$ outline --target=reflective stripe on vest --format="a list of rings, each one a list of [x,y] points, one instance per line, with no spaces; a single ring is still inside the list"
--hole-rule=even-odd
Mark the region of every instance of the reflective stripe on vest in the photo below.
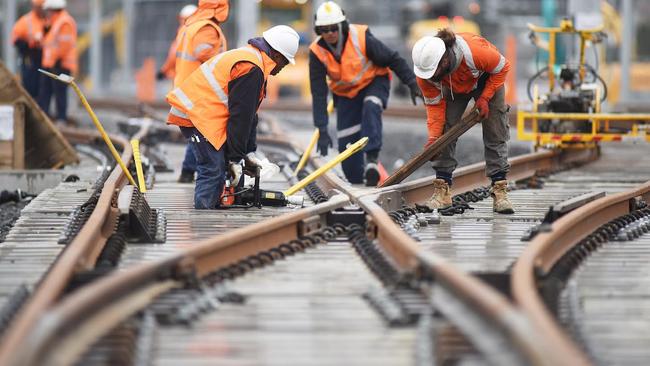
[[[474,78],[479,78],[482,73],[483,72],[477,69],[474,62],[473,55],[469,46],[462,36],[456,34],[456,42],[461,50],[463,54],[465,61],[471,72]]]
[[[359,33],[355,25],[349,26],[349,37],[353,45],[355,51],[361,62],[362,67],[361,70],[351,81],[347,82],[341,80],[335,81],[335,85],[340,86],[352,86],[359,82],[361,78],[368,70],[373,64],[366,57],[362,52],[360,45],[359,37]]]
[[[189,50],[193,38],[200,29],[207,25],[211,26],[219,33],[220,47],[217,53],[225,52],[227,47],[227,42],[225,36],[220,28],[216,23],[209,20],[201,20],[183,27],[181,31],[180,38],[177,43],[176,57],[177,59],[196,64],[190,65],[183,65],[183,62],[177,62],[176,71],[184,79],[193,71],[200,66],[200,62],[197,57],[198,54],[203,51],[214,47],[214,45],[207,43],[202,43],[196,46],[194,50]],[[190,30],[192,30],[192,34],[187,35]],[[178,83],[182,82],[184,80],[178,80]]]

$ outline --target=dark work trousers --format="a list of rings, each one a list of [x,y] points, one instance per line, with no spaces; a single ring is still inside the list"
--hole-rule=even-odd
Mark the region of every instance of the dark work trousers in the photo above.
[[[53,79],[45,75],[41,74],[40,79],[38,101],[39,106],[46,114],[50,115],[49,110],[52,94],[54,94],[56,109],[56,114],[55,119],[60,120],[67,121],[67,96],[68,86],[67,84]],[[47,70],[58,75],[61,73],[70,74],[70,70],[62,69],[53,71]]]
[[[38,95],[40,80],[41,73],[37,72],[41,65],[32,63],[28,60],[27,61],[23,60],[21,67],[21,75],[23,86],[35,101],[38,101]]]
[[[505,103],[505,95],[504,88],[500,87],[489,102],[489,116],[480,122],[482,130],[484,146],[484,154],[486,165],[486,176],[491,177],[497,175],[506,175],[510,169],[508,158],[509,125],[507,117],[508,107]],[[446,102],[446,120],[444,130],[449,130],[462,116],[470,99],[476,99],[481,95],[482,89],[466,94],[453,94],[453,100],[449,91],[446,87],[442,92]],[[456,141],[452,141],[432,164],[438,175],[442,174],[450,177],[458,164],[455,155]]]
[[[362,90],[353,98],[336,96],[337,125],[338,149],[340,153],[345,150],[348,144],[354,143],[364,136],[370,139],[362,151],[367,152],[379,153],[382,145],[382,111],[386,108],[389,96],[390,82],[388,76],[377,76],[368,86]],[[364,155],[359,151],[342,162],[343,171],[347,180],[353,184],[362,184],[364,177]]]
[[[182,163],[182,170],[185,172],[195,172],[197,168],[195,167],[197,166],[196,159],[189,144],[186,147],[185,152],[184,159]]]
[[[195,209],[214,209],[219,207],[222,193],[224,188],[226,175],[226,168],[224,148],[217,150],[195,127],[180,127],[181,132],[188,141],[188,145],[196,158],[197,166],[197,176],[195,186],[194,203]]]

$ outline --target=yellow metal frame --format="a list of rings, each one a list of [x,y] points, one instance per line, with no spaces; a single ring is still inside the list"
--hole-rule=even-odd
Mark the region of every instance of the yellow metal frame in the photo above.
[[[582,144],[586,147],[599,142],[618,141],[629,138],[641,138],[650,143],[650,114],[629,114],[597,113],[593,114],[585,113],[563,113],[541,112],[530,112],[519,110],[517,114],[517,136],[520,141],[534,141],[536,146],[551,145],[562,147],[577,147],[576,144]],[[591,133],[545,133],[539,132],[538,119],[546,120],[579,121],[587,121],[592,123]],[[618,133],[611,130],[610,125],[613,121],[630,123],[630,130],[626,133]]]

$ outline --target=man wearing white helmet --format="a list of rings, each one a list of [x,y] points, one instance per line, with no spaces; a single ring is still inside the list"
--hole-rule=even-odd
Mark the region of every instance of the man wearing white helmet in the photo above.
[[[178,125],[189,143],[198,163],[194,202],[197,209],[218,209],[225,182],[227,163],[234,185],[237,185],[243,172],[253,172],[258,166],[258,162],[253,153],[256,149],[257,110],[265,95],[265,87],[269,75],[276,75],[289,63],[294,64],[299,41],[298,33],[288,26],[280,25],[271,28],[264,32],[262,37],[250,39],[247,46],[225,52],[213,57],[204,63],[186,79],[166,96],[171,108],[167,123]]]
[[[347,144],[355,141],[362,137],[368,137],[369,141],[364,149],[366,162],[362,153],[355,154],[342,162],[342,168],[348,181],[357,184],[365,182],[369,186],[375,186],[379,180],[379,172],[377,162],[382,143],[382,111],[386,108],[390,89],[391,69],[409,87],[413,103],[422,96],[415,80],[415,76],[403,58],[374,37],[366,25],[349,24],[342,9],[335,2],[327,1],[318,8],[315,17],[315,32],[320,36],[310,45],[310,81],[313,105],[313,117],[315,126],[321,131],[317,147],[322,156],[327,155],[328,148],[332,146],[332,141],[327,131],[328,115],[326,110],[328,89],[327,77],[337,111],[337,134],[339,151],[343,151]]]
[[[44,0],[43,9],[47,11],[49,29],[43,39],[43,49],[42,68],[47,70],[57,75],[63,73],[72,75],[76,73],[78,68],[78,57],[76,48],[77,36],[77,26],[75,21],[66,10],[66,0]],[[40,76],[38,103],[45,113],[49,114],[50,101],[53,93],[56,106],[56,120],[61,123],[66,122],[67,118],[67,93],[68,85],[54,80],[44,75]]]
[[[412,50],[412,54],[417,82],[423,92],[427,114],[428,138],[427,146],[432,143],[461,118],[471,98],[481,115],[486,166],[486,174],[492,181],[493,208],[495,212],[507,214],[515,213],[513,207],[507,196],[507,181],[506,176],[509,171],[508,154],[509,127],[507,117],[508,107],[505,103],[504,83],[510,67],[508,60],[502,55],[495,46],[480,36],[468,33],[454,33],[448,29],[441,29],[436,36],[426,36],[417,41]],[[456,140],[449,144],[432,164],[436,172],[433,196],[425,203],[430,209],[447,208],[452,205],[450,190],[453,172],[458,164],[454,157]]]
[[[197,6],[192,4],[188,4],[183,7],[179,12],[177,17],[179,24],[175,39],[171,44],[168,53],[167,58],[156,75],[156,79],[159,80],[165,79],[165,78],[173,80],[175,76],[176,56],[177,48],[177,44],[176,40],[182,29],[187,18],[196,12]]]

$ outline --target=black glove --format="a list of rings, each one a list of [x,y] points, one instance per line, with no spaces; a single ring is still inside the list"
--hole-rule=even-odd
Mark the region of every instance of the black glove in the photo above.
[[[156,74],[156,80],[160,81],[161,80],[165,79],[166,77],[165,73],[161,70],[159,70]]]
[[[333,144],[328,132],[327,129],[320,129],[319,134],[319,138],[317,144],[317,150],[321,155],[322,156],[326,156],[328,152],[328,148],[332,148]]]
[[[423,95],[419,87],[416,82],[411,82],[408,86],[410,90],[410,96],[414,105],[417,105],[416,101],[418,97],[424,102],[424,100]]]

